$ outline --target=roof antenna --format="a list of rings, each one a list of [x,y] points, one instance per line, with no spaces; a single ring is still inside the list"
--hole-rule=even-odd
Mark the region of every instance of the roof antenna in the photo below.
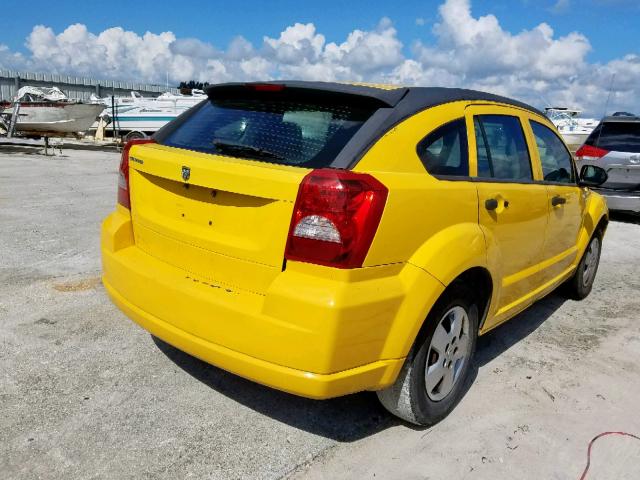
[[[552,108],[553,108],[551,103],[548,100],[541,92],[537,92],[537,94],[542,101],[543,101],[546,106],[545,109]]]
[[[614,84],[615,76],[616,78],[616,73],[613,73],[611,79],[609,90],[604,112],[603,117],[607,115],[606,114],[611,97]]]
[[[603,115],[603,120],[606,116],[606,114],[611,97],[616,73],[613,73],[611,79],[608,96],[605,105],[605,107]],[[596,141],[595,146],[598,148],[603,128],[603,126],[601,123],[601,127],[598,133],[598,137]]]

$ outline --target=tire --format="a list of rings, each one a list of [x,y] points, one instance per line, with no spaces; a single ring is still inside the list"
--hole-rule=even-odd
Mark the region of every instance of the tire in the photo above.
[[[138,131],[131,131],[125,135],[125,142],[136,139],[141,139],[148,138],[146,134],[142,132]]]
[[[602,237],[600,233],[596,232],[591,239],[573,276],[565,283],[565,292],[568,297],[577,300],[581,300],[587,297],[591,291],[596,274],[598,269],[601,251],[602,241]]]
[[[423,426],[433,425],[447,416],[455,407],[465,393],[475,351],[478,332],[478,308],[473,295],[464,287],[449,287],[435,304],[428,316],[394,384],[386,389],[377,392],[378,397],[383,406],[391,413],[411,423]],[[456,319],[461,325],[461,329],[454,328]],[[462,351],[463,356],[457,359]],[[456,330],[462,332],[456,335]]]

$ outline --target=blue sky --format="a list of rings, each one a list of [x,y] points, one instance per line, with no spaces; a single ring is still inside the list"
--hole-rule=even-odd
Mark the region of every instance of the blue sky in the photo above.
[[[611,110],[640,111],[640,0],[408,0],[397,2],[374,0],[330,1],[281,0],[207,1],[192,5],[145,0],[97,2],[86,0],[28,1],[4,0],[2,13],[6,19],[0,32],[0,68],[136,81],[164,84],[167,77],[173,86],[184,80],[216,82],[287,78],[332,81],[366,81],[420,85],[466,87],[514,97],[541,107],[551,104],[581,108],[592,115],[601,115],[612,84]]]
[[[406,49],[416,37],[427,41],[431,37],[430,30],[437,18],[437,8],[441,1],[409,0],[394,2],[377,0],[325,1],[283,0],[264,0],[184,2],[185,7],[179,8],[180,2],[163,2],[156,0],[111,0],[107,2],[68,0],[30,0],[28,9],[23,1],[5,0],[3,10],[5,18],[0,35],[0,41],[16,51],[24,51],[24,41],[36,24],[43,24],[58,32],[74,23],[83,23],[94,33],[116,25],[141,34],[148,30],[155,32],[172,31],[178,37],[195,37],[223,49],[234,36],[241,35],[254,43],[259,43],[264,35],[275,36],[287,26],[297,22],[303,23],[312,22],[331,42],[342,39],[355,28],[366,30],[375,26],[382,16],[393,20]],[[640,52],[640,0],[571,0],[567,1],[547,0],[475,0],[473,4],[473,13],[477,16],[493,13],[498,16],[503,27],[514,33],[543,22],[549,23],[558,35],[564,35],[578,30],[590,39],[593,49],[587,56],[590,61],[603,62],[630,52]],[[423,26],[415,24],[419,17],[425,21]]]

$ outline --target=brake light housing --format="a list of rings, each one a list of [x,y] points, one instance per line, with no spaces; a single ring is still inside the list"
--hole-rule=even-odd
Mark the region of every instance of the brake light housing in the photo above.
[[[336,169],[317,169],[307,174],[300,185],[294,208],[285,251],[286,259],[345,269],[362,267],[380,222],[388,195],[388,189],[371,175]]]
[[[576,157],[581,160],[586,157],[598,159],[601,158],[609,153],[609,151],[601,148],[590,145],[584,144],[576,151]]]
[[[262,83],[247,83],[246,86],[248,89],[258,92],[280,92],[286,89],[284,84]]]
[[[128,209],[131,209],[130,199],[129,176],[129,156],[131,148],[136,145],[155,143],[155,140],[148,138],[146,139],[134,139],[127,142],[123,149],[119,168],[118,177],[117,202],[121,205]]]

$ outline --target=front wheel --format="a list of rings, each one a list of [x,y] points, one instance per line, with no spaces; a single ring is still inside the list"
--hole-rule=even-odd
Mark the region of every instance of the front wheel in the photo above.
[[[587,297],[591,291],[599,265],[601,251],[602,237],[596,232],[593,236],[587,247],[583,256],[573,276],[566,282],[566,291],[568,296],[576,300],[581,300]]]
[[[385,408],[395,415],[409,422],[420,425],[433,425],[448,415],[465,393],[465,385],[469,374],[476,345],[478,326],[478,308],[472,296],[463,288],[453,288],[442,296],[434,306],[428,316],[423,330],[417,339],[395,383],[387,389],[377,392],[378,397]]]

